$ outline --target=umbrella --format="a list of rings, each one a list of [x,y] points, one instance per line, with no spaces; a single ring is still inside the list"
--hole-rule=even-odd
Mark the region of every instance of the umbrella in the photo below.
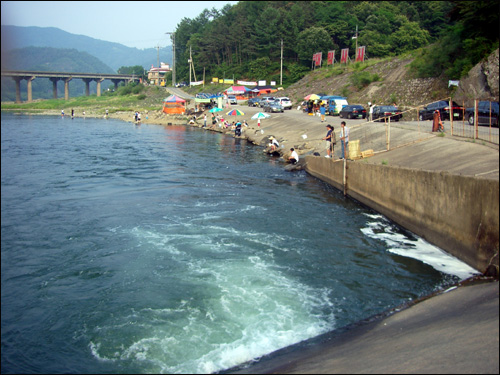
[[[227,111],[227,115],[232,116],[243,115],[245,114],[241,111],[237,109],[234,109],[232,110],[228,112]]]
[[[251,117],[251,119],[255,119],[268,118],[270,117],[270,115],[263,112],[259,112],[257,113]]]
[[[212,113],[221,111],[224,110],[218,107],[215,107],[211,109],[210,108],[209,112]]]
[[[315,94],[311,94],[309,95],[305,97],[304,96],[304,100],[308,101],[311,100],[315,100],[320,99],[320,96],[319,96]]]

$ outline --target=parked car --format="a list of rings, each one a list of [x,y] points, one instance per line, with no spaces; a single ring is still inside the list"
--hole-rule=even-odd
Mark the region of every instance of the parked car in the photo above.
[[[342,118],[352,119],[356,118],[360,118],[365,119],[366,117],[366,110],[363,106],[359,105],[348,105],[343,107],[339,113],[339,117]]]
[[[399,121],[402,117],[402,113],[395,106],[389,105],[391,106],[384,105],[382,106],[377,106],[373,107],[373,119],[374,121],[378,119],[378,120],[382,121],[386,117],[390,117],[391,122],[392,121]]]
[[[284,112],[284,110],[282,106],[279,102],[274,101],[266,104],[265,104],[264,108],[264,112]]]
[[[259,106],[263,108],[267,104],[274,101],[277,98],[273,97],[265,96],[266,97],[262,97],[259,103]]]
[[[450,120],[450,116],[449,103],[450,102],[442,100],[430,104],[423,109],[419,111],[419,118],[421,121],[426,120],[432,120],[435,111],[439,109],[441,120]],[[452,111],[454,120],[463,120],[464,108],[460,106],[454,102],[452,102]]]
[[[253,98],[250,98],[247,103],[249,105],[247,106],[254,107],[258,107],[261,99],[257,97]]]
[[[288,97],[279,97],[274,100],[277,101],[282,105],[282,106],[284,110],[287,109],[291,110],[292,108],[292,103]]]
[[[237,104],[237,100],[235,95],[228,95],[228,100],[230,104]]]
[[[499,126],[498,117],[499,119],[499,102],[480,101],[478,105],[478,125],[486,125]],[[465,117],[468,121],[470,125],[474,125],[475,118],[474,114],[475,108],[471,107],[465,110]],[[491,122],[489,121],[491,117]]]

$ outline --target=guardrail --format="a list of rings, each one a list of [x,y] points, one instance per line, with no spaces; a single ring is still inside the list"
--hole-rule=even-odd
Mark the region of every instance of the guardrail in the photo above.
[[[478,125],[477,115],[471,126],[465,112],[466,109],[464,105],[461,116],[458,116],[459,120],[455,119],[441,121],[444,128],[444,133],[436,132],[432,133],[433,125],[433,120],[420,120],[419,111],[428,105],[426,104],[415,107],[405,108],[402,112],[403,116],[400,121],[391,121],[390,117],[385,117],[372,121],[367,121],[363,123],[354,125],[348,124],[351,131],[350,139],[363,139],[363,150],[372,150],[375,152],[385,151],[418,142],[433,136],[444,136],[448,135],[470,139],[471,142],[487,142],[499,145],[499,127],[493,125],[497,121],[492,111],[488,125]],[[446,98],[441,100],[451,101],[451,98]]]

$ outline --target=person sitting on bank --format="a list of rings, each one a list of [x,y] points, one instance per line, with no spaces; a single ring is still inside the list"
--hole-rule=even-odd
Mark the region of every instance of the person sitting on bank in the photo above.
[[[292,164],[297,164],[298,160],[299,162],[299,157],[297,153],[294,148],[290,148],[291,154],[289,158],[289,162]]]
[[[272,135],[269,139],[270,143],[269,142],[269,147],[270,147],[272,151],[274,151],[279,147],[279,143]]]
[[[235,136],[241,136],[241,130],[242,126],[241,122],[237,122],[235,128]]]

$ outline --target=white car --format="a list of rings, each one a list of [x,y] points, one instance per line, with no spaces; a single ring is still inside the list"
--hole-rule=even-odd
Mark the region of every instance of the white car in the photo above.
[[[232,95],[228,95],[228,100],[230,104],[237,104],[237,100],[236,96]]]
[[[279,102],[283,108],[283,109],[287,109],[291,110],[292,108],[292,103],[288,97],[279,97],[274,101],[279,101]]]

